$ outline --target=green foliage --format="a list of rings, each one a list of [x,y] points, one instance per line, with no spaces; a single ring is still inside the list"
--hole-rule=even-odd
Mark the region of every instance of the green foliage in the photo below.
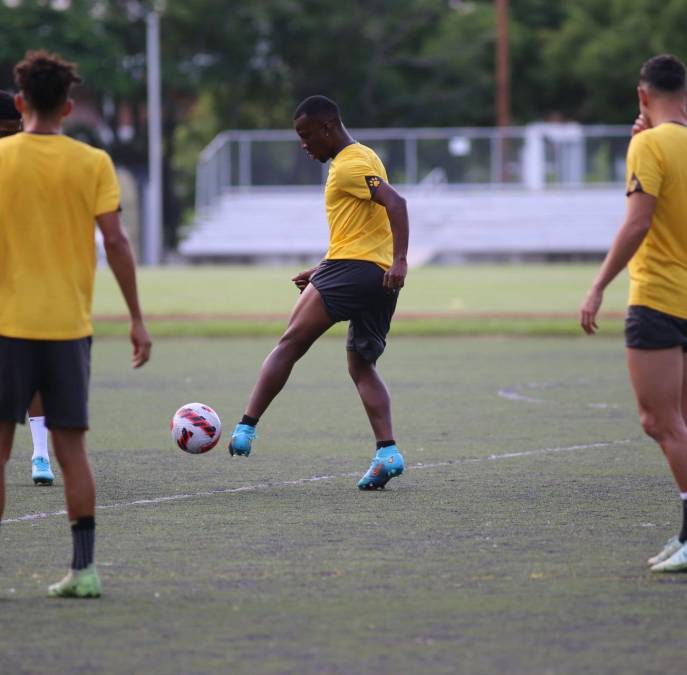
[[[328,94],[339,102],[351,127],[493,125],[495,116],[494,83],[495,15],[492,1],[404,0],[355,0],[343,3],[330,0],[247,0],[231,4],[221,0],[168,0],[161,21],[163,78],[167,240],[173,242],[181,213],[188,213],[193,201],[193,175],[198,151],[221,129],[288,127],[297,101],[315,92]],[[640,64],[652,54],[669,51],[686,58],[683,29],[687,22],[687,4],[682,0],[613,0],[601,3],[596,0],[511,0],[509,21],[512,116],[514,123],[563,118],[589,122],[630,123],[637,107],[634,86]],[[74,0],[61,12],[51,0],[14,0],[11,7],[0,0],[0,88],[12,88],[12,65],[30,48],[52,49],[78,62],[86,82],[82,95],[99,109],[106,132],[101,138],[118,162],[143,172],[146,160],[145,125],[145,3],[128,0]],[[126,115],[135,133],[122,135],[119,120]]]

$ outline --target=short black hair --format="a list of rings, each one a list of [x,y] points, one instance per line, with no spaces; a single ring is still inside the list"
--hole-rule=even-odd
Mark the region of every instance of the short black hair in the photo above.
[[[25,58],[14,67],[15,82],[29,105],[39,113],[52,113],[67,101],[71,85],[81,82],[76,65],[63,60],[58,54],[51,54],[43,50],[27,52]]]
[[[5,121],[15,121],[21,119],[21,115],[15,106],[14,97],[6,91],[0,90],[0,120]]]
[[[640,83],[646,84],[659,91],[669,93],[676,93],[680,91],[684,91],[686,86],[686,72],[685,65],[675,56],[668,54],[661,54],[653,57],[644,63],[641,68],[639,79]]]
[[[313,95],[303,100],[296,108],[293,118],[294,120],[303,115],[316,118],[333,118],[340,120],[340,111],[338,105],[334,101],[323,95]]]

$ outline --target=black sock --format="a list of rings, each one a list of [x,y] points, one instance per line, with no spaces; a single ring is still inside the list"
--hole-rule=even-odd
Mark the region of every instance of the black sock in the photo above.
[[[396,444],[394,440],[386,440],[382,441],[377,441],[376,446],[378,450],[382,448],[388,447]]]
[[[683,519],[682,528],[680,533],[679,538],[680,543],[684,543],[687,542],[687,499],[682,499],[683,513]]]
[[[249,425],[254,427],[257,426],[259,420],[258,418],[254,418],[244,414],[240,422],[240,424],[244,424]]]
[[[71,567],[74,570],[80,570],[84,569],[94,562],[95,520],[93,516],[80,517],[76,521],[72,521],[71,527],[73,543],[73,557]]]

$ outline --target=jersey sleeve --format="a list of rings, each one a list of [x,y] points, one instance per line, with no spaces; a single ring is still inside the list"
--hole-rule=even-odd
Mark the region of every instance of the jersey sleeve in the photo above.
[[[101,160],[98,167],[97,188],[95,203],[95,214],[96,216],[117,211],[120,207],[120,189],[114,166],[110,157],[106,153],[102,153]]]
[[[655,197],[659,197],[663,176],[663,164],[649,134],[645,131],[634,136],[628,149],[626,169],[626,195],[629,196],[634,193],[639,192],[645,193]]]
[[[384,180],[370,162],[357,157],[354,161],[350,161],[343,164],[337,168],[337,184],[340,189],[360,199],[371,200],[377,189]]]

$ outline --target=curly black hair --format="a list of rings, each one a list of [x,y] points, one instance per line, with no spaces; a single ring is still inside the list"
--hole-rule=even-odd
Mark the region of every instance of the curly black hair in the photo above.
[[[76,64],[65,61],[59,55],[40,50],[27,52],[24,59],[15,66],[14,71],[15,82],[29,105],[38,113],[48,114],[55,111],[66,102],[72,84],[80,83],[81,79],[78,74]]]

